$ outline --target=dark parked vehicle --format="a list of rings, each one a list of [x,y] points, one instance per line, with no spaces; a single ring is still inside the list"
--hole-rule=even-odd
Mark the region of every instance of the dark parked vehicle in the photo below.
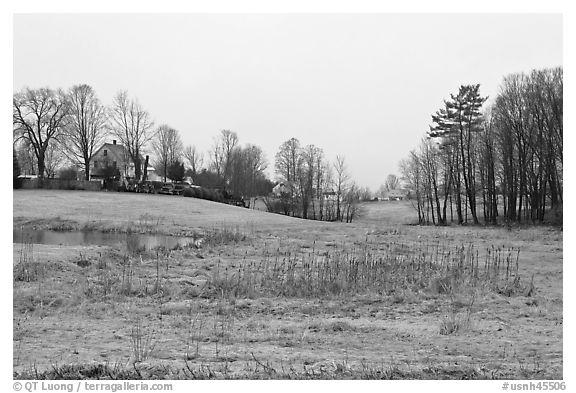
[[[154,182],[150,181],[146,181],[141,183],[140,183],[138,187],[137,192],[144,193],[156,193],[157,191]]]
[[[173,183],[164,183],[161,188],[159,192],[159,193],[164,194],[169,194],[169,195],[173,194],[173,193],[175,186]]]
[[[174,188],[172,192],[175,195],[183,195],[185,189],[189,188],[192,186],[187,182],[179,182],[174,185]]]

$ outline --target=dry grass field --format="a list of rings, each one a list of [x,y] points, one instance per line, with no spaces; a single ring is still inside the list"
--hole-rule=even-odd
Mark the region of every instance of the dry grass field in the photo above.
[[[102,192],[15,190],[13,196],[14,230],[29,228],[69,231],[85,230],[117,233],[123,240],[119,247],[42,245],[13,243],[13,368],[15,378],[140,378],[359,379],[563,379],[562,231],[552,228],[419,227],[411,225],[414,215],[409,202],[381,202],[364,204],[362,217],[350,224],[313,222],[185,197]],[[194,236],[196,245],[173,250],[159,249],[147,251],[133,245],[130,233]]]

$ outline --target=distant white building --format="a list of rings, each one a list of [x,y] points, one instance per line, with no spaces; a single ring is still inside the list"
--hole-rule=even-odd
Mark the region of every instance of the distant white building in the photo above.
[[[407,199],[409,191],[405,189],[394,189],[386,192],[387,193],[383,196],[382,200],[387,201],[398,201],[402,200]]]
[[[158,175],[154,167],[148,166],[147,169],[147,180],[152,181],[162,181],[162,177]]]

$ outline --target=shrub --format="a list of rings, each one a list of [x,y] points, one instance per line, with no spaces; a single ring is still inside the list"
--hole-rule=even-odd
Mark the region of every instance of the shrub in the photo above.
[[[186,188],[188,189],[184,189],[183,194],[184,197],[196,197],[196,193],[194,188]]]
[[[168,177],[174,181],[178,182],[183,180],[185,175],[185,169],[184,164],[176,160],[169,165],[167,169],[167,173]]]
[[[69,168],[64,168],[59,171],[59,173],[58,177],[63,180],[77,180],[78,172],[75,167],[67,167]]]
[[[216,190],[203,187],[193,187],[188,189],[185,189],[183,195],[187,197],[193,197],[222,203],[226,202],[225,194],[220,190]]]
[[[219,202],[225,202],[226,198],[225,192],[224,192],[220,190],[215,190],[213,191],[214,195],[214,201]]]
[[[214,201],[217,199],[213,190],[203,188],[202,191],[202,198],[207,200]]]
[[[204,190],[204,198],[211,201],[218,201],[218,199],[215,191],[211,190]]]

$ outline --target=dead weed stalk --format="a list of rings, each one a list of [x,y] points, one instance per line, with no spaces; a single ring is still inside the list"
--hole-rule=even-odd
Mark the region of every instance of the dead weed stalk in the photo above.
[[[135,324],[131,330],[131,339],[133,359],[133,363],[137,363],[145,361],[152,353],[155,347],[156,343],[155,334],[154,330],[146,331],[142,326],[140,319],[138,319]]]
[[[352,247],[333,248],[329,250],[321,250],[314,247],[305,251],[283,250],[279,247],[276,252],[265,252],[261,260],[246,260],[236,269],[218,265],[212,272],[209,287],[213,294],[230,298],[263,296],[308,297],[336,296],[369,293],[392,295],[399,293],[412,293],[453,294],[465,288],[483,288],[508,296],[525,291],[519,272],[519,249],[495,247],[488,248],[482,253],[471,244],[452,247],[446,244],[416,246],[399,243],[392,243],[384,245],[370,243],[367,238],[365,243]]]

